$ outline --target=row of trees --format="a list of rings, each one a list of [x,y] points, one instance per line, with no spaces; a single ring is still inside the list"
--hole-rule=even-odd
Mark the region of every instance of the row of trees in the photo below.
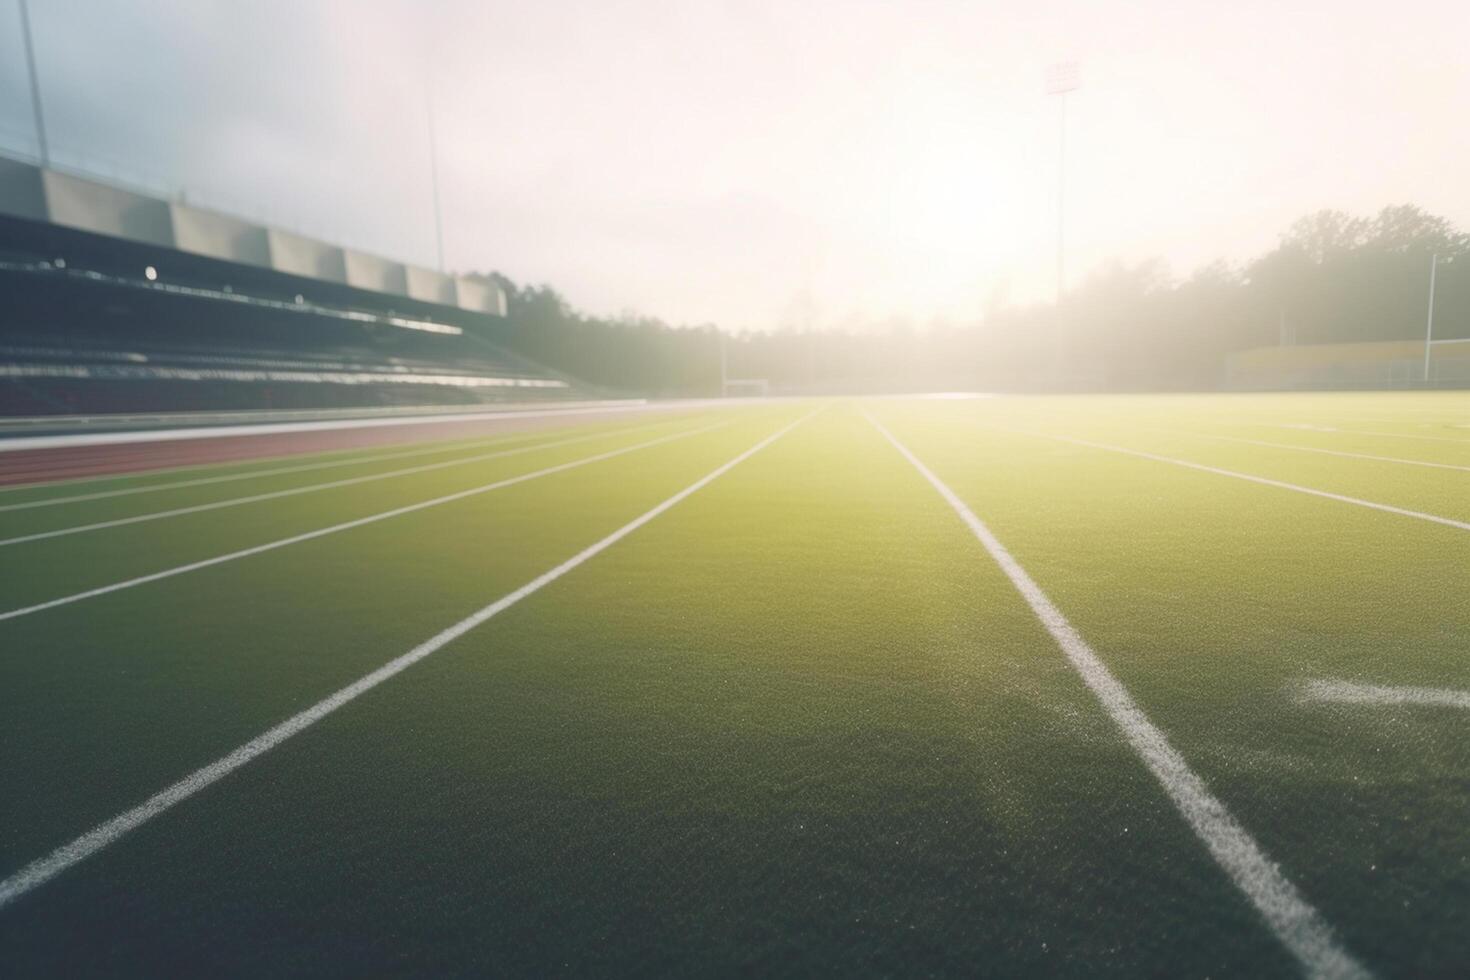
[[[498,275],[509,296],[509,316],[501,342],[522,354],[606,390],[661,395],[697,395],[718,392],[722,344],[731,376],[768,378],[776,391],[881,391],[977,388],[989,390],[1208,389],[1219,385],[1228,352],[1284,342],[1306,344],[1423,338],[1425,329],[1431,256],[1437,255],[1436,336],[1470,338],[1470,238],[1445,219],[1403,204],[1366,219],[1327,209],[1295,221],[1272,251],[1239,268],[1216,262],[1179,281],[1158,261],[1131,266],[1115,263],[1096,271],[1059,304],[994,309],[979,323],[917,328],[900,320],[861,330],[755,332],[724,336],[713,327],[675,328],[649,317],[598,318],[577,313],[549,286],[520,287]]]

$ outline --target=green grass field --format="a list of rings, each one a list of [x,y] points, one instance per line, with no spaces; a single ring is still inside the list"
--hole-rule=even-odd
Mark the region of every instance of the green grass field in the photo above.
[[[914,973],[1252,975],[1466,975],[1470,959],[1470,395],[1450,394],[872,399],[768,404],[478,440],[132,475],[0,493],[0,973],[11,975]],[[1000,564],[954,506],[967,507],[1014,561]],[[1064,621],[1046,624],[1016,582],[1018,568]],[[713,473],[715,477],[591,554],[587,550]],[[529,478],[373,521],[383,513],[518,478]],[[949,502],[895,441],[955,496]]]

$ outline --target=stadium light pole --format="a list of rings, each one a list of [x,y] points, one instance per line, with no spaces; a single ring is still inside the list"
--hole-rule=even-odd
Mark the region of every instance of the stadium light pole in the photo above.
[[[727,357],[726,338],[722,329],[719,333],[719,345],[720,379],[721,384],[720,393],[721,398],[725,398],[728,390],[728,376]]]
[[[1057,97],[1059,105],[1058,126],[1056,263],[1056,285],[1053,360],[1054,381],[1059,384],[1064,358],[1063,314],[1062,305],[1065,289],[1065,203],[1066,109],[1067,95],[1079,87],[1078,68],[1076,62],[1060,62],[1049,67],[1046,77],[1046,95]]]
[[[1065,288],[1064,244],[1065,240],[1065,197],[1066,109],[1067,95],[1079,88],[1079,72],[1076,62],[1063,62],[1052,65],[1047,71],[1046,92],[1049,96],[1056,96],[1059,104],[1058,129],[1057,202],[1056,269],[1057,276],[1056,291],[1056,303],[1060,304]]]
[[[40,162],[43,167],[49,166],[49,150],[38,78],[28,6],[28,0],[19,0],[19,7],[34,119],[39,149]]]
[[[1434,310],[1436,276],[1437,268],[1437,253],[1433,253],[1431,259],[1431,266],[1429,282],[1427,324],[1424,351],[1423,382],[1427,385],[1430,380],[1430,366]]]
[[[436,120],[433,91],[433,77],[431,68],[426,74],[426,94],[429,150],[431,169],[431,187],[435,226],[438,271],[443,274],[445,270],[441,201],[440,197],[437,154]]]

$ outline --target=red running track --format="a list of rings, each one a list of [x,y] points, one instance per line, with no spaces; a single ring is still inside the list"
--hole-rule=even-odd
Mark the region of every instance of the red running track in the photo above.
[[[658,409],[652,406],[645,409],[520,418],[504,415],[475,420],[240,435],[209,435],[205,428],[197,438],[15,450],[0,453],[0,485],[18,485],[211,464],[386,445],[469,438],[632,418]]]

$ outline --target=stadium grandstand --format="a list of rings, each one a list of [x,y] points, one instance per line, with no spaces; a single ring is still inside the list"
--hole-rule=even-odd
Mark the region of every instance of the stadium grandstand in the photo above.
[[[506,349],[496,339],[504,334],[506,303],[501,285],[488,278],[446,275],[16,159],[0,157],[0,299],[8,313],[0,321],[0,417],[183,411],[308,410],[443,406],[567,398],[583,393],[579,384]]]

